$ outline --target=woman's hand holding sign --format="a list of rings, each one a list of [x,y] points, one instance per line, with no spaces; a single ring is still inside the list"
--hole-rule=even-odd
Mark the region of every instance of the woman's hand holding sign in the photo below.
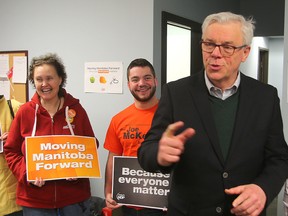
[[[121,205],[117,204],[117,203],[116,201],[112,199],[112,195],[111,193],[107,193],[105,201],[106,201],[106,206],[110,208],[111,209],[115,209],[121,207]]]
[[[40,177],[39,179],[37,176],[35,181],[30,181],[30,184],[32,184],[36,186],[41,187],[44,185],[45,185],[45,180],[44,180]]]
[[[179,121],[169,125],[166,130],[163,134],[161,139],[159,143],[159,147],[157,159],[159,165],[164,166],[169,166],[179,161],[180,157],[184,150],[184,146],[187,140],[193,136],[195,135],[195,130],[192,128],[188,128],[184,130],[184,131],[177,135],[175,135],[176,131],[183,127],[184,125],[183,121]]]

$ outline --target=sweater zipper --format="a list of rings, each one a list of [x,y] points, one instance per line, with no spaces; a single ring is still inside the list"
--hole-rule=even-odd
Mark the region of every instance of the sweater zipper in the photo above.
[[[56,184],[56,180],[54,183],[54,187],[55,193],[54,192],[55,195],[54,200],[55,198],[54,202],[55,208],[57,204],[57,191],[56,186],[57,188]]]
[[[52,122],[51,129],[51,134],[54,135],[54,117],[55,116],[51,117],[51,124]]]
[[[57,191],[56,186],[57,188],[56,184],[56,180],[54,183],[54,206],[56,209],[57,203]],[[51,134],[54,135],[54,116],[51,116]]]
[[[54,135],[54,117],[57,113],[59,110],[60,104],[62,103],[60,103],[56,112],[56,114],[55,112],[53,116],[49,116],[51,117],[52,127],[51,131],[52,133],[50,134]]]

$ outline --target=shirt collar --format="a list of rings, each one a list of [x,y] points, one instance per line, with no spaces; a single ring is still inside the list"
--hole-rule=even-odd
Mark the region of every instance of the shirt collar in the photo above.
[[[209,94],[213,96],[221,99],[224,100],[236,93],[239,87],[241,78],[240,73],[239,71],[237,77],[237,78],[232,86],[228,88],[223,91],[219,88],[213,85],[209,79],[208,79],[206,71],[205,70],[204,74],[206,86],[208,90]]]

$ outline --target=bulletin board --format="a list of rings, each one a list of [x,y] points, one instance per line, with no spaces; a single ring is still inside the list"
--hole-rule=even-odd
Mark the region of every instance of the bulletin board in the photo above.
[[[18,101],[24,103],[28,101],[29,96],[28,75],[28,51],[24,50],[20,50],[18,51],[0,51],[0,55],[8,55],[9,57],[9,70],[12,70],[13,72],[13,58],[16,56],[26,56],[27,58],[27,67],[26,71],[27,75],[27,78],[25,83],[13,83],[12,81],[12,77],[9,78],[11,86],[10,87],[10,98]]]

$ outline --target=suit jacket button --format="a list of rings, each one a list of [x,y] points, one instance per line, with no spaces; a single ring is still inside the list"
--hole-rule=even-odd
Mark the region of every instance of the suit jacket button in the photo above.
[[[216,212],[218,213],[222,213],[222,208],[220,207],[216,207]]]
[[[229,173],[225,172],[222,174],[223,178],[228,178],[228,174]]]

